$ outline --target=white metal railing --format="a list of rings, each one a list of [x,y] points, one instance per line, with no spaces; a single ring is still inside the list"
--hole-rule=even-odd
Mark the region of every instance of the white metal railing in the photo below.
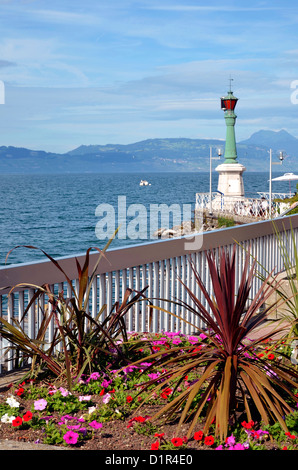
[[[292,197],[291,194],[292,193],[287,193],[275,192],[271,194],[272,199],[286,199]],[[268,192],[259,192],[257,193],[260,197],[261,198],[266,198],[268,201],[270,197],[270,193]]]
[[[115,300],[121,300],[127,286],[139,290],[148,285],[147,296],[154,300],[155,305],[170,311],[202,327],[198,320],[191,315],[187,309],[179,307],[169,301],[176,299],[184,300],[192,305],[191,301],[179,278],[190,287],[198,298],[203,300],[192,272],[189,260],[190,256],[208,290],[212,294],[212,288],[206,260],[206,252],[212,248],[218,253],[221,247],[231,250],[236,241],[237,284],[240,278],[246,250],[250,246],[252,254],[266,270],[279,272],[283,269],[282,258],[279,252],[274,227],[272,221],[261,221],[255,223],[166,240],[162,240],[116,249],[110,249],[100,263],[93,283],[89,301],[89,311],[94,317],[102,305],[106,304],[109,312]],[[10,321],[14,318],[21,319],[25,309],[34,293],[34,288],[17,288],[12,295],[8,296],[10,289],[20,283],[35,285],[50,284],[52,291],[67,289],[63,275],[48,259],[44,261],[10,266],[0,268],[0,313]],[[151,331],[180,331],[184,333],[192,333],[192,328],[184,322],[167,313],[154,309]],[[148,303],[142,302],[129,312],[126,320],[128,331],[149,331],[148,314]],[[290,242],[292,229],[297,243],[298,229],[298,215],[278,219],[274,222],[284,241],[289,244],[287,252],[293,254],[293,247]],[[29,336],[33,338],[40,325],[42,314],[40,305],[33,304],[28,313],[28,317],[24,325]],[[76,257],[68,257],[57,260],[76,286],[77,280]],[[90,257],[91,270],[98,257],[98,252],[93,252]],[[256,275],[251,294],[257,291],[260,281]],[[53,337],[54,325],[49,326],[49,341]],[[77,258],[81,265],[85,255],[78,255]],[[14,368],[13,364],[9,362],[9,369]],[[48,302],[45,296],[44,303]],[[0,343],[2,349],[4,344]]]
[[[225,196],[218,192],[214,192],[211,194],[212,208],[214,211],[230,215],[266,219],[270,218],[269,205],[269,193],[258,193],[261,198],[253,197],[249,197]],[[285,199],[289,195],[284,193],[272,193],[271,217],[277,217],[287,210],[289,208],[289,204],[282,201],[276,201],[273,199]],[[196,193],[196,210],[210,210],[210,193]]]

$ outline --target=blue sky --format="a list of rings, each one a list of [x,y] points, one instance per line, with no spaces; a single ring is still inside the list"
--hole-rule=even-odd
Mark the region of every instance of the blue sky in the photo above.
[[[1,145],[10,145],[64,153],[83,144],[130,143],[150,138],[184,137],[189,138],[225,138],[225,124],[219,98],[227,92],[231,75],[234,94],[238,97],[236,135],[238,141],[249,137],[252,133],[261,129],[279,130],[284,128],[298,138],[298,106],[291,98],[294,91],[291,86],[298,77],[298,9],[295,0],[260,1],[180,0],[59,0],[0,0],[0,77],[5,87],[5,102],[0,105]]]

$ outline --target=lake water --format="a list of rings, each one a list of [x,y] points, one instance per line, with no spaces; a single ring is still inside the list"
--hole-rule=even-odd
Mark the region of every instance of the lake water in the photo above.
[[[148,208],[153,204],[174,204],[195,206],[195,196],[197,192],[209,192],[209,173],[154,173],[150,174],[96,174],[36,175],[0,175],[0,264],[4,265],[7,252],[18,245],[33,245],[44,250],[54,257],[62,257],[85,252],[91,246],[104,247],[106,242],[97,238],[95,230],[99,218],[96,214],[96,209],[99,205],[108,204],[115,208],[117,215],[119,197],[125,198],[127,207],[132,204],[140,204]],[[246,196],[256,196],[258,191],[269,191],[268,173],[252,173],[246,172],[243,177]],[[7,264],[33,261],[46,258],[38,251],[20,248],[11,252]],[[113,241],[113,248],[134,243],[143,243],[145,240],[117,239]],[[273,191],[289,192],[289,183],[274,183]],[[140,179],[150,180],[151,186],[139,187]],[[216,190],[218,174],[213,174],[213,190]]]

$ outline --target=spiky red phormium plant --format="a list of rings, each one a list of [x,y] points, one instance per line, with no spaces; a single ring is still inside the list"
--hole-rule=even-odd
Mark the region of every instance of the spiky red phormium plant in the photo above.
[[[153,361],[154,367],[168,369],[163,375],[147,383],[146,387],[154,386],[154,392],[166,386],[170,386],[177,390],[190,372],[195,371],[199,373],[198,379],[159,410],[153,418],[180,416],[178,428],[186,421],[192,419],[188,432],[189,437],[200,417],[205,419],[204,431],[208,432],[211,424],[215,422],[215,435],[222,440],[226,438],[231,422],[235,421],[236,412],[243,412],[249,422],[256,411],[262,421],[269,424],[271,420],[276,421],[286,430],[284,415],[292,412],[291,402],[298,401],[292,390],[297,384],[298,374],[290,364],[271,362],[256,355],[255,350],[261,343],[269,337],[268,333],[257,336],[251,341],[247,339],[266,318],[272,307],[264,308],[264,304],[273,291],[273,287],[265,280],[252,300],[249,299],[255,272],[255,262],[250,267],[250,254],[246,257],[238,289],[236,283],[235,246],[231,255],[222,248],[218,263],[213,252],[207,252],[207,261],[214,294],[211,298],[193,263],[192,268],[197,283],[206,301],[209,308],[205,307],[188,286],[184,285],[192,302],[193,307],[181,301],[177,303],[187,309],[202,320],[206,329],[202,330],[193,324],[198,333],[204,332],[209,339],[203,343],[203,348],[199,351],[188,346],[181,355],[181,347],[173,348],[147,357],[147,361]]]

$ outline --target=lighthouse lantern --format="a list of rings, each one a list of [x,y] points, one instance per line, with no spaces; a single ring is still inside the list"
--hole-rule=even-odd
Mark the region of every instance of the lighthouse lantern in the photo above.
[[[227,96],[221,98],[221,108],[225,111],[234,111],[235,108],[238,100],[232,93],[233,92],[229,92]]]

